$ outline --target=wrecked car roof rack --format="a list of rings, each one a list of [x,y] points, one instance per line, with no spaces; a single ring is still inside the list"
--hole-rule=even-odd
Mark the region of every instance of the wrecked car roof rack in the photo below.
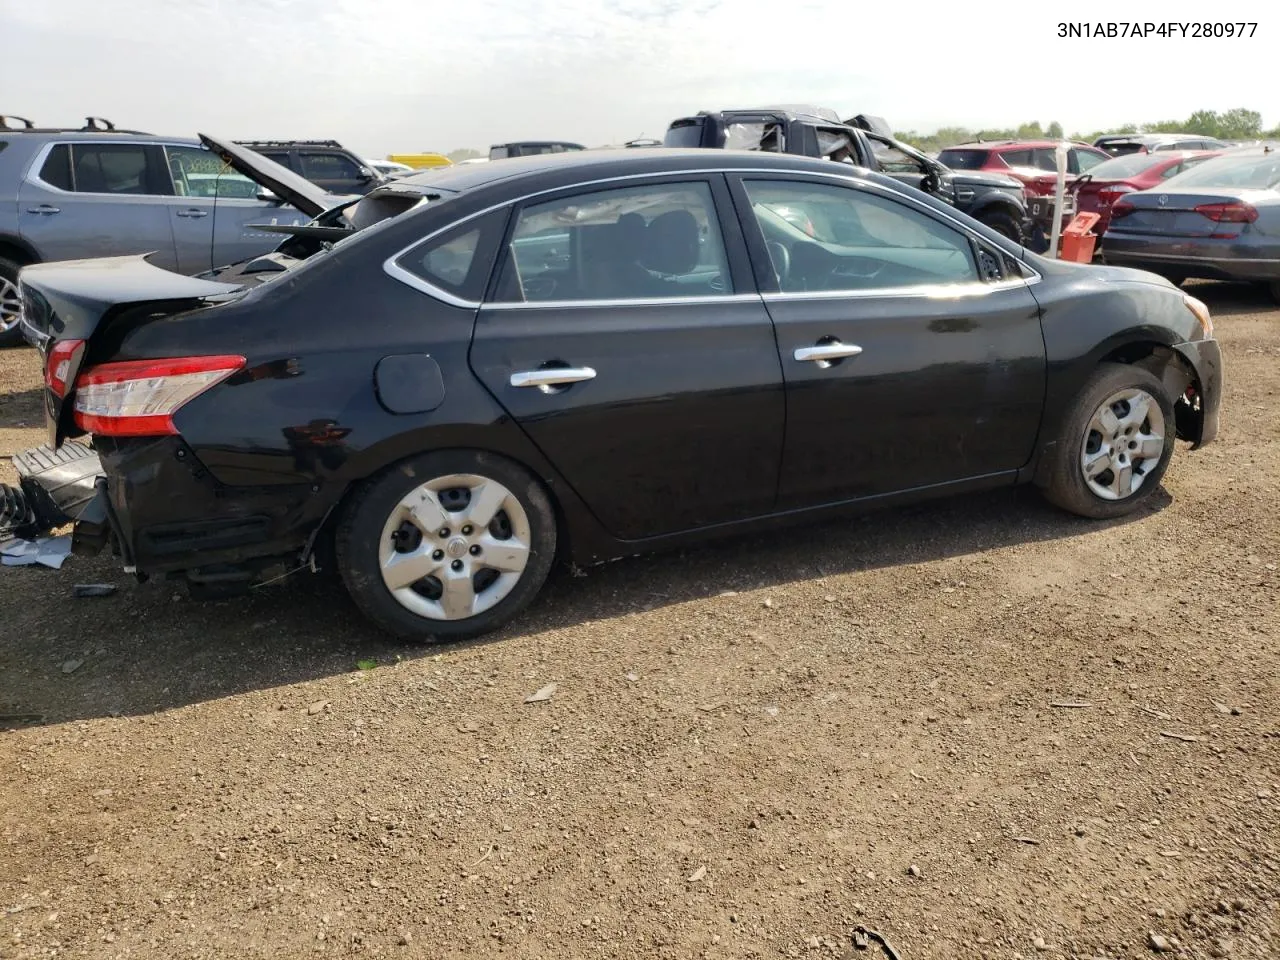
[[[308,146],[318,146],[338,148],[342,146],[338,141],[329,139],[321,140],[257,140],[235,141],[236,143],[253,148],[262,146],[277,147]]]
[[[0,130],[15,132],[48,133],[72,133],[93,132],[116,133],[148,136],[144,131],[117,128],[114,123],[104,118],[90,116],[86,118],[86,123],[80,127],[38,127],[29,119],[14,115],[0,115]],[[13,126],[10,121],[18,121],[22,126]]]

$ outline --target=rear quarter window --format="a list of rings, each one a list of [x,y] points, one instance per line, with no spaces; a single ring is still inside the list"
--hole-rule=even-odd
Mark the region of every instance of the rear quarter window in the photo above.
[[[49,185],[70,192],[74,189],[71,167],[71,154],[70,145],[64,143],[55,145],[48,154],[39,172],[39,179]]]

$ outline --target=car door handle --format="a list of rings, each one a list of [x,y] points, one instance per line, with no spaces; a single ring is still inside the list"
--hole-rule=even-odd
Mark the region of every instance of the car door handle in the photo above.
[[[819,344],[812,346],[796,348],[793,355],[796,361],[823,362],[857,356],[863,352],[862,348],[858,345],[835,342]]]
[[[190,209],[181,209],[175,212],[178,217],[196,218],[202,218],[208,215],[208,211],[192,208]]]
[[[42,204],[35,207],[29,207],[27,210],[28,213],[44,215],[53,215],[60,212],[60,208],[47,204]]]
[[[514,387],[546,387],[566,385],[593,379],[597,375],[595,369],[588,367],[563,367],[542,369],[513,373],[510,377],[510,384]]]

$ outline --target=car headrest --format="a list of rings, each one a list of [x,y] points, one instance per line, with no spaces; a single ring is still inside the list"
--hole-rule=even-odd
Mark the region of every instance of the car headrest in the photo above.
[[[699,231],[695,217],[688,210],[673,210],[655,217],[648,225],[640,263],[650,270],[667,275],[683,275],[693,271],[699,262]]]

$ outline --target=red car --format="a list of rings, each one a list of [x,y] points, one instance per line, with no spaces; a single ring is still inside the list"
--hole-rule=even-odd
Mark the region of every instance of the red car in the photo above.
[[[1183,151],[1163,150],[1152,153],[1132,153],[1116,157],[1098,165],[1074,182],[1070,188],[1076,196],[1076,213],[1094,212],[1100,214],[1101,218],[1093,230],[1101,237],[1109,223],[1112,208],[1117,199],[1127,193],[1149,189],[1207,159],[1220,155],[1221,151]]]
[[[1051,196],[1055,189],[1057,171],[1055,152],[1058,142],[1049,140],[1023,141],[1006,140],[960,144],[941,151],[937,158],[944,165],[956,170],[978,170],[1009,175],[1021,181],[1028,196]],[[1100,163],[1111,159],[1110,155],[1085,143],[1070,143],[1067,162],[1067,183],[1071,182],[1074,177],[1089,172]]]

